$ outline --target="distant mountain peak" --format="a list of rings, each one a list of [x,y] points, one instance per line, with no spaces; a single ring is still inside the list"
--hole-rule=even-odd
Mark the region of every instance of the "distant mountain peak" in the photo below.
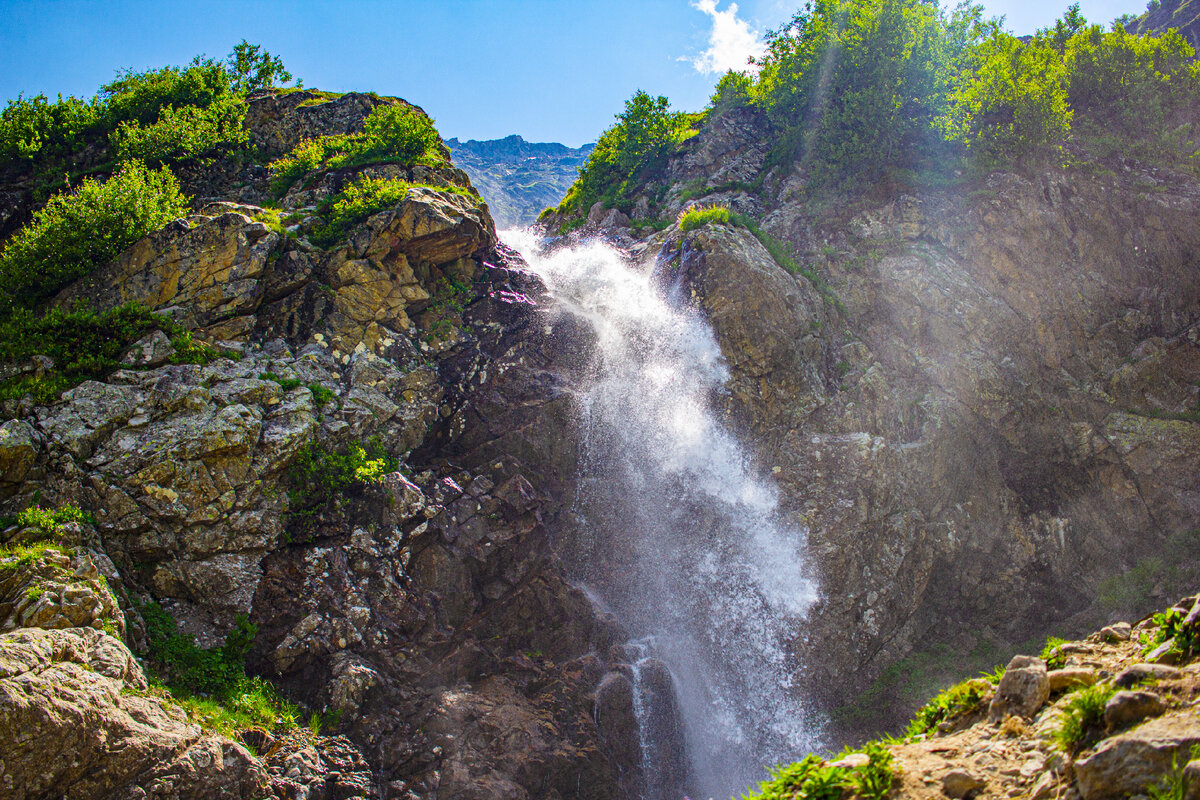
[[[596,145],[590,143],[574,149],[561,143],[529,142],[517,133],[498,139],[460,141],[457,137],[445,140],[452,153],[455,164],[464,170],[487,202],[498,228],[520,227],[532,223],[543,208],[558,204],[577,176],[579,170]]]

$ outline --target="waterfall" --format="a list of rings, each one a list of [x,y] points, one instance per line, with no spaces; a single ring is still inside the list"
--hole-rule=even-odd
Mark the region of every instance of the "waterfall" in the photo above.
[[[795,644],[804,634],[806,613],[818,595],[805,570],[805,530],[781,520],[775,487],[759,473],[745,448],[721,422],[714,403],[730,375],[713,333],[703,316],[655,280],[653,266],[629,264],[620,252],[600,241],[543,253],[536,237],[524,231],[502,235],[546,282],[552,299],[551,315],[572,314],[595,336],[594,358],[575,390],[584,449],[574,510],[576,528],[559,547],[573,577],[615,615],[635,640],[634,679],[649,656],[667,666],[680,715],[689,771],[688,790],[702,797],[727,798],[768,775],[764,766],[795,760],[820,745],[821,723],[796,686]],[[649,800],[676,800],[651,784],[645,794]],[[642,699],[634,697],[643,736],[647,735]],[[652,784],[655,764],[642,764]],[[656,744],[642,741],[643,755]]]

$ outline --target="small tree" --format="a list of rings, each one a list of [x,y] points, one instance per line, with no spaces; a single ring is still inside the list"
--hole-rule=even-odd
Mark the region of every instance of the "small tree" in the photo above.
[[[236,45],[227,59],[227,68],[234,90],[245,94],[262,89],[267,89],[293,80],[293,75],[285,68],[281,59],[264,50],[260,45],[251,45],[244,39]]]

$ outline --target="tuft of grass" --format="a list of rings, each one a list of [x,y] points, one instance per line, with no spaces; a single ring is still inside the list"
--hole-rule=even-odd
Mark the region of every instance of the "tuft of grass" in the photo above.
[[[731,221],[731,213],[727,206],[720,205],[694,206],[684,211],[678,218],[679,231],[686,233],[709,224],[729,225]]]
[[[277,383],[283,391],[290,391],[301,386],[302,382],[297,379],[288,379],[282,378],[271,372],[262,372],[257,376],[261,379]]]
[[[54,362],[53,368],[41,374],[20,375],[0,381],[0,400],[16,399],[30,393],[36,403],[44,405],[54,402],[62,392],[86,380],[102,380],[120,367],[119,360],[130,345],[154,329],[162,330],[170,339],[175,351],[171,363],[207,363],[221,355],[216,349],[195,340],[192,334],[167,317],[155,314],[136,304],[127,304],[99,313],[81,306],[70,309],[54,308],[40,317],[25,308],[15,311],[10,318],[0,323],[0,361],[15,363],[27,362],[36,355],[48,355]]]
[[[335,397],[335,392],[317,383],[311,383],[306,385],[313,395],[314,401],[318,407],[322,407]]]
[[[910,739],[936,730],[939,723],[969,714],[979,708],[984,701],[992,692],[1003,673],[1003,668],[998,668],[990,673],[984,673],[981,677],[967,680],[945,689],[918,710],[906,728],[905,737]]]
[[[1104,708],[1108,700],[1114,693],[1114,688],[1108,684],[1099,684],[1074,691],[1064,708],[1064,713],[1059,727],[1054,734],[1054,741],[1061,749],[1073,755],[1078,753],[1098,740],[1104,733]]]
[[[69,550],[61,544],[45,541],[40,541],[27,545],[21,545],[11,546],[0,549],[0,572],[13,571],[40,561],[49,551],[66,555],[70,555]]]
[[[1177,756],[1172,756],[1172,767],[1159,781],[1147,787],[1147,795],[1152,800],[1183,800],[1187,797],[1190,782],[1186,774],[1185,769],[1187,762],[1200,759],[1200,745],[1193,745],[1190,749],[1189,757],[1183,765],[1178,764]]]

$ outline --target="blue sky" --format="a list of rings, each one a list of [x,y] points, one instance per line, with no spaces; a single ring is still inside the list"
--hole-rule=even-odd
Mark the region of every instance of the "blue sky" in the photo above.
[[[637,88],[669,97],[677,109],[698,110],[707,102],[721,67],[752,46],[758,34],[787,20],[803,0],[741,0],[733,10],[729,0],[409,0],[350,2],[256,0],[149,1],[113,0],[0,0],[0,99],[40,93],[90,96],[122,66],[138,69],[185,62],[198,53],[222,57],[243,37],[279,55],[306,86],[338,91],[361,90],[401,96],[428,110],[445,137],[490,139],[516,132],[531,140],[579,144],[594,140]],[[1006,16],[1010,30],[1025,34],[1059,17],[1069,1],[984,0],[989,13]],[[1144,10],[1135,0],[1080,0],[1084,16],[1105,23],[1123,13]]]

